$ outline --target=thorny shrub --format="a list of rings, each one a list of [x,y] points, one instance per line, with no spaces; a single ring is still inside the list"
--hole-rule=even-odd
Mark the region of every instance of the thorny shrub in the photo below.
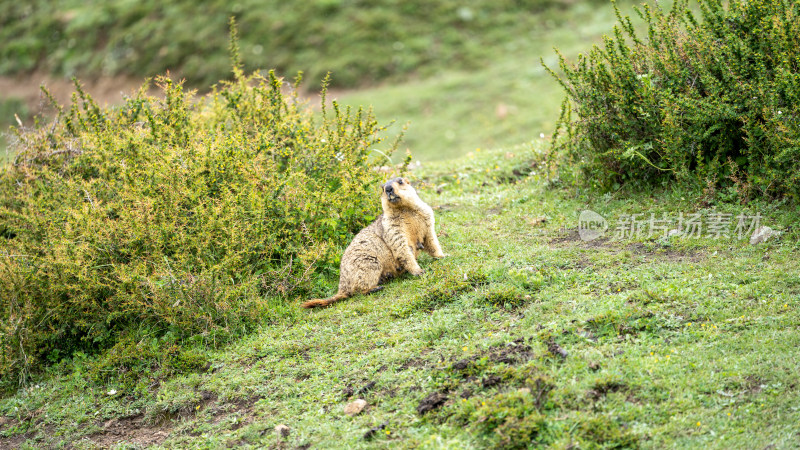
[[[689,6],[688,0],[677,0],[670,11],[646,5],[636,10],[646,24],[646,37],[638,36],[629,17],[623,17],[617,8],[618,24],[604,42],[571,64],[561,55],[562,77],[551,71],[567,92],[561,119],[567,139],[559,141],[586,172],[591,183],[606,189],[628,182],[642,186],[665,185],[672,180],[706,188],[725,183],[735,188],[743,199],[755,196],[787,196],[797,200],[800,193],[800,49],[800,3],[788,0],[698,0],[699,17]]]
[[[32,370],[80,351],[90,353],[113,348],[119,343],[139,344],[126,336],[165,335],[212,345],[243,332],[263,320],[278,319],[290,296],[323,288],[313,281],[337,265],[341,246],[379,213],[378,183],[385,176],[373,169],[378,157],[385,160],[397,144],[377,150],[382,129],[370,111],[345,109],[326,103],[324,83],[321,114],[315,115],[295,93],[301,77],[290,87],[271,72],[268,77],[243,75],[234,45],[234,81],[222,82],[200,98],[165,76],[155,79],[164,97],[148,96],[146,86],[116,109],[101,109],[77,82],[71,107],[57,107],[56,120],[17,130],[16,159],[0,172],[0,339],[0,378],[5,389],[26,381]]]

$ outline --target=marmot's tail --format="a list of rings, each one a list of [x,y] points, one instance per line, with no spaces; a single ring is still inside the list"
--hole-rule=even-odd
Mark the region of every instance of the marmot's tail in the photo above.
[[[322,307],[327,306],[339,300],[349,298],[349,295],[339,292],[333,296],[326,299],[316,299],[310,300],[302,304],[302,308],[307,308]]]

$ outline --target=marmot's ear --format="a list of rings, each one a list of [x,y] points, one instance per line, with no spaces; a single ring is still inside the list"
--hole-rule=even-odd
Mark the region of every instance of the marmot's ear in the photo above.
[[[404,177],[403,179],[404,183],[410,185],[410,183],[408,179]]]

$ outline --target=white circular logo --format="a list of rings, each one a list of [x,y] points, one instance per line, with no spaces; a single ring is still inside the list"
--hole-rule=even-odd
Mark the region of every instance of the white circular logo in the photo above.
[[[607,220],[599,214],[590,210],[585,210],[580,213],[579,220],[579,232],[580,238],[584,241],[590,241],[598,238],[604,235],[608,228]]]

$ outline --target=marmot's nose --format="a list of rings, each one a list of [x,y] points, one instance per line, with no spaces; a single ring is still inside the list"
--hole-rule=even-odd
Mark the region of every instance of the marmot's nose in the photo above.
[[[385,192],[388,194],[392,194],[393,192],[393,187],[390,185],[385,187]]]

